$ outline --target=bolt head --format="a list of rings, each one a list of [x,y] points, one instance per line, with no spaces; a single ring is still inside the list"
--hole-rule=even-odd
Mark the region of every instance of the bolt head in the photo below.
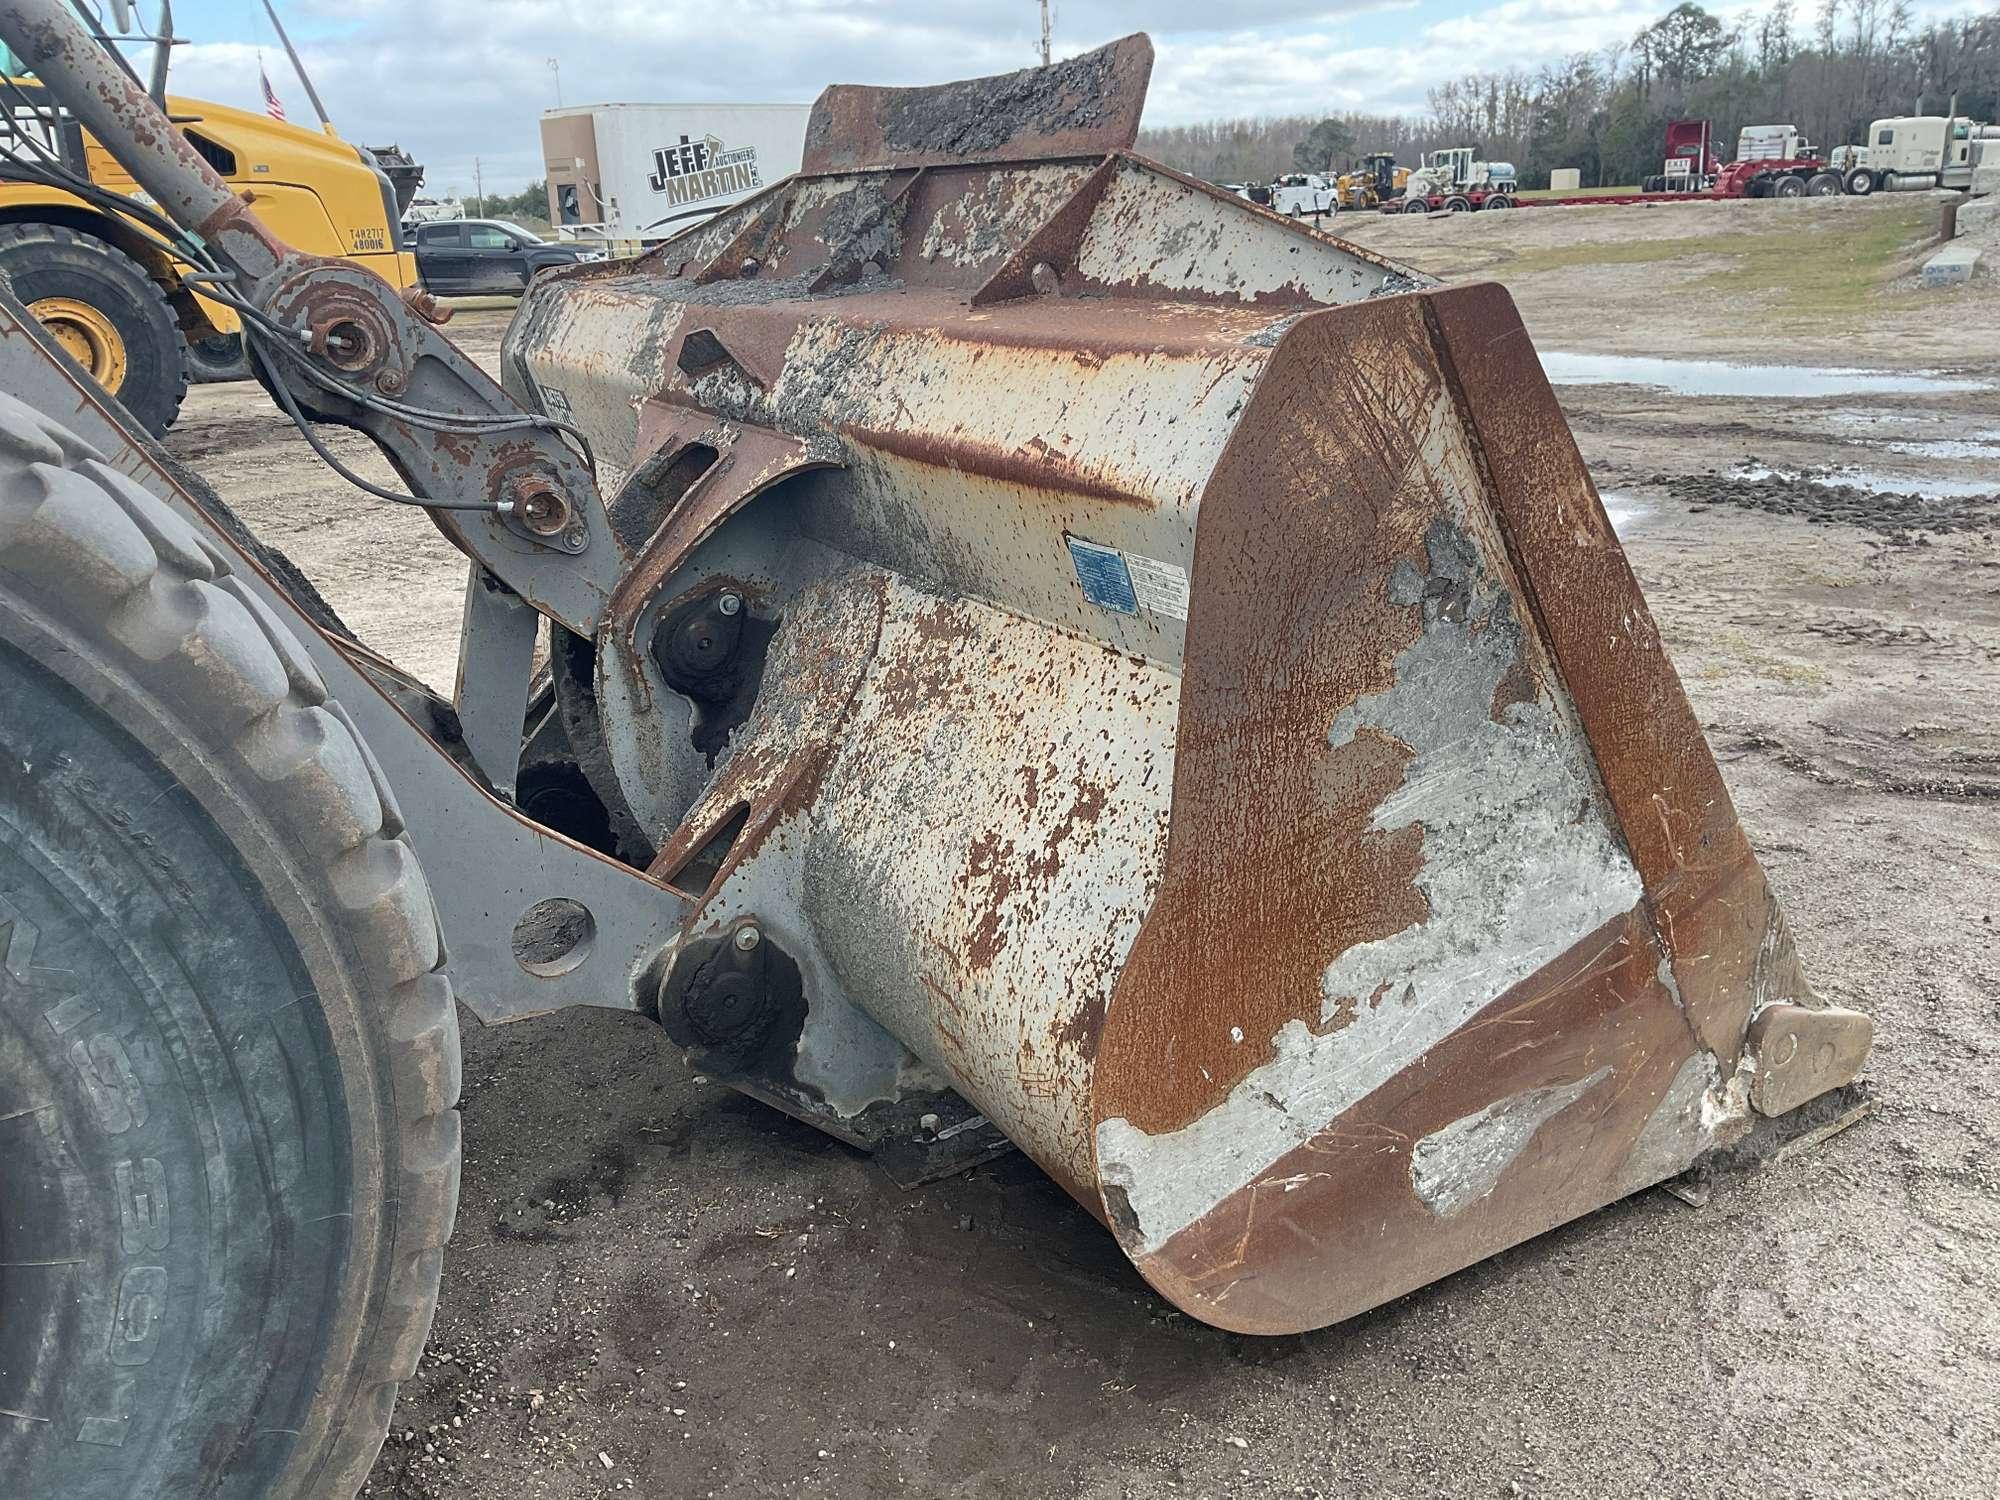
[[[726,617],[733,617],[741,611],[743,602],[740,595],[732,591],[723,592],[717,602],[717,607],[720,613]]]
[[[1032,267],[1030,273],[1031,285],[1039,295],[1052,295],[1060,291],[1061,277],[1055,266],[1046,261],[1038,261]]]
[[[740,276],[744,278],[754,278],[761,269],[761,262],[754,256],[745,258],[741,263],[739,269]]]
[[[940,1128],[941,1123],[939,1115],[933,1113],[926,1113],[919,1119],[919,1127],[926,1134],[935,1136]]]
[[[734,947],[739,951],[747,953],[755,950],[761,943],[761,932],[755,925],[747,925],[738,929],[733,936]]]

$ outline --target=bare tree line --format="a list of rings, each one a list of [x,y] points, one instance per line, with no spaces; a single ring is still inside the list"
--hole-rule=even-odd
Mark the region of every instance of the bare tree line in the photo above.
[[[2000,10],[1914,29],[1906,0],[1826,0],[1804,21],[1785,0],[1753,25],[1732,29],[1695,3],[1679,4],[1624,45],[1597,53],[1580,53],[1535,71],[1469,73],[1430,89],[1422,118],[1345,113],[1224,120],[1142,131],[1138,149],[1188,173],[1214,181],[1261,182],[1295,167],[1294,149],[1309,139],[1347,143],[1331,163],[1338,170],[1364,151],[1385,150],[1412,166],[1423,152],[1443,146],[1475,145],[1486,158],[1514,161],[1526,186],[1544,186],[1553,167],[1577,167],[1585,184],[1629,184],[1660,171],[1664,127],[1673,118],[1713,120],[1719,151],[1727,159],[1742,125],[1793,123],[1823,147],[1860,140],[1871,119],[1911,113],[1943,113],[1955,97],[1959,113],[2000,123]]]

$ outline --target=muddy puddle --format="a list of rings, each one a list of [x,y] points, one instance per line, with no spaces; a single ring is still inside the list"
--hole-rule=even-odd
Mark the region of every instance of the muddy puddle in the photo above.
[[[1920,479],[1849,467],[1797,470],[1748,463],[1725,472],[1654,475],[1650,481],[1697,512],[1718,504],[1798,518],[1812,523],[1854,525],[1894,538],[1921,532],[1987,531],[2000,526],[2000,482]]]
[[[1751,397],[1809,399],[1857,395],[1940,394],[1986,389],[1984,382],[1925,373],[1759,364],[1576,353],[1542,350],[1539,357],[1551,384],[1628,384],[1656,388],[1676,395],[1696,397]]]
[[[1639,527],[1653,514],[1654,506],[1643,499],[1624,491],[1606,490],[1600,492],[1600,498],[1607,516],[1616,534],[1623,537]]]
[[[1960,439],[1891,440],[1882,445],[1885,451],[1907,455],[1940,459],[1967,459],[2000,463],[2000,430]]]
[[[1749,461],[1730,470],[1727,477],[1754,482],[1775,479],[1787,482],[1802,480],[1826,488],[1851,488],[1883,495],[1911,495],[1927,500],[1994,497],[2000,489],[2000,472],[1977,478],[1962,480],[1900,474],[1853,465],[1833,465],[1809,469],[1780,468]]]

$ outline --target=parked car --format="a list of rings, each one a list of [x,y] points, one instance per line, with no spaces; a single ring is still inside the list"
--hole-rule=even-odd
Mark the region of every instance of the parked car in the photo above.
[[[551,266],[575,264],[590,257],[575,245],[546,242],[514,225],[500,221],[473,219],[420,224],[414,230],[414,255],[424,288],[440,295],[516,294],[525,290],[536,271]]]

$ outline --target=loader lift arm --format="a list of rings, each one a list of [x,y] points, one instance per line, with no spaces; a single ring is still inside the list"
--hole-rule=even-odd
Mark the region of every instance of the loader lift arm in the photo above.
[[[173,243],[241,313],[262,381],[311,440],[311,420],[349,426],[372,437],[409,489],[406,496],[361,482],[379,498],[417,503],[472,561],[455,709],[456,754],[446,752],[430,701],[373,654],[318,630],[256,558],[244,554],[238,570],[300,637],[409,807],[410,836],[431,869],[433,892],[452,940],[462,998],[488,1022],[580,1004],[636,1009],[641,1002],[640,974],[670,938],[681,898],[640,872],[536,826],[510,806],[537,625],[544,614],[588,635],[615,578],[616,562],[588,455],[548,416],[524,409],[434,327],[435,306],[350,263],[302,254],[278,239],[206,163],[120,63],[85,30],[66,0],[9,0],[0,7],[0,34],[45,86],[121,163],[157,207],[124,206]],[[213,533],[216,514],[134,424],[66,366],[31,319],[0,302],[0,341],[10,390],[71,424],[108,459]],[[588,958],[525,970],[511,947],[514,924],[544,901],[580,899],[595,918]]]
[[[234,193],[113,54],[87,32],[66,0],[9,0],[0,10],[0,33],[60,101],[135,179],[175,230],[177,251],[201,267],[207,290],[243,314],[259,374],[287,413],[356,429],[373,439],[411,489],[407,497],[366,486],[377,498],[406,500],[426,508],[452,542],[534,607],[588,634],[616,577],[615,561],[588,454],[564,439],[564,423],[522,407],[435,328],[436,305],[423,293],[400,294],[377,276],[345,262],[300,253],[274,236],[255,214],[254,193]]]

